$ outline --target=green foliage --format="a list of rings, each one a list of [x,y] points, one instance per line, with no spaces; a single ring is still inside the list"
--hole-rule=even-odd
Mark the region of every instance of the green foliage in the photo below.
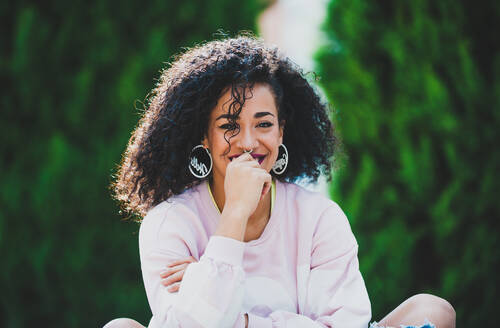
[[[500,4],[495,1],[386,1],[332,0],[329,9],[329,15],[325,28],[330,41],[318,54],[319,70],[324,88],[335,109],[337,126],[342,137],[348,160],[334,178],[331,195],[346,211],[360,246],[360,265],[372,301],[374,320],[379,320],[407,297],[420,292],[432,293],[449,300],[456,309],[458,325],[466,327],[496,325],[496,298],[500,291],[498,273],[500,266],[499,224],[500,156],[497,144],[500,139],[500,45],[497,35],[500,30]]]
[[[116,317],[131,317],[146,325],[151,315],[142,283],[137,242],[138,224],[121,222],[117,205],[111,200],[108,184],[143,107],[141,102],[153,86],[161,68],[182,47],[212,38],[218,28],[233,34],[243,29],[254,30],[255,17],[263,5],[255,1],[207,0],[122,2],[53,1],[44,5],[34,2],[3,3],[0,7],[3,25],[0,52],[0,81],[2,86],[0,132],[0,253],[2,261],[0,273],[0,327],[86,327],[97,327]]]

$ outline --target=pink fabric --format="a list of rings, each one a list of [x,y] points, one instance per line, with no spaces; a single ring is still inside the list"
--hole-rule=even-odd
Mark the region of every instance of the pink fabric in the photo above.
[[[337,204],[317,193],[308,191],[296,185],[276,181],[276,200],[269,222],[259,239],[248,242],[241,242],[227,237],[213,236],[220,215],[212,202],[205,182],[156,206],[148,212],[141,225],[139,239],[142,272],[148,299],[153,315],[148,327],[244,327],[244,313],[249,314],[249,327],[312,327],[367,328],[371,315],[371,306],[362,276],[359,271],[357,255],[358,246],[347,219]],[[161,284],[160,274],[170,262],[190,255],[200,261],[188,266],[178,293],[171,293]]]

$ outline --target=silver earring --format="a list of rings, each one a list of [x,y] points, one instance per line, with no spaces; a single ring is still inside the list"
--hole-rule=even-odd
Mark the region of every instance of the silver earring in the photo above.
[[[284,150],[280,157],[278,154],[278,158],[273,166],[272,170],[275,174],[280,175],[285,172],[288,162],[288,151],[285,145],[284,144],[280,144],[280,148],[282,146]]]
[[[208,149],[204,148],[202,144],[195,146],[192,150],[190,155],[188,167],[191,173],[196,177],[201,179],[206,177],[211,173],[213,163],[211,155]],[[209,163],[208,168],[206,163],[210,162]]]

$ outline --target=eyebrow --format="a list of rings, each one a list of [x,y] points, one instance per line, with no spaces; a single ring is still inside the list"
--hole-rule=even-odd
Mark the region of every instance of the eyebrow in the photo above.
[[[273,116],[274,118],[274,115],[272,113],[268,112],[257,112],[256,114],[255,112],[254,118],[258,118],[263,117],[269,115]]]
[[[260,118],[265,116],[270,115],[274,117],[274,114],[273,114],[269,112],[258,112],[254,114],[254,118]],[[216,121],[223,118],[229,119],[232,115],[226,114],[222,114],[216,118]]]

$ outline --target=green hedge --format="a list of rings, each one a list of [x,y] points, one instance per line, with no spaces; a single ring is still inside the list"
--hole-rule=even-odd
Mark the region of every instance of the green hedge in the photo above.
[[[466,327],[496,325],[497,298],[500,293],[498,274],[500,266],[499,224],[500,156],[498,145],[500,138],[500,43],[497,35],[500,30],[500,4],[496,1],[383,1],[331,0],[325,27],[330,42],[318,54],[319,72],[323,79],[321,83],[334,107],[336,123],[342,137],[347,158],[332,185],[332,196],[346,211],[360,246],[360,265],[372,302],[374,319],[378,320],[406,298],[420,292],[432,293],[449,300],[456,309],[458,326]]]
[[[68,1],[3,3],[0,8],[3,25],[0,52],[0,81],[2,85],[0,131],[0,262],[0,327],[100,327],[113,318],[127,316],[146,324],[151,315],[143,287],[139,261],[137,240],[138,224],[122,221],[107,189],[114,171],[143,107],[141,102],[154,85],[164,64],[183,47],[208,39],[220,28],[232,34],[243,29],[255,31],[255,17],[264,5],[255,1],[210,0],[182,1],[125,1],[105,2]]]

